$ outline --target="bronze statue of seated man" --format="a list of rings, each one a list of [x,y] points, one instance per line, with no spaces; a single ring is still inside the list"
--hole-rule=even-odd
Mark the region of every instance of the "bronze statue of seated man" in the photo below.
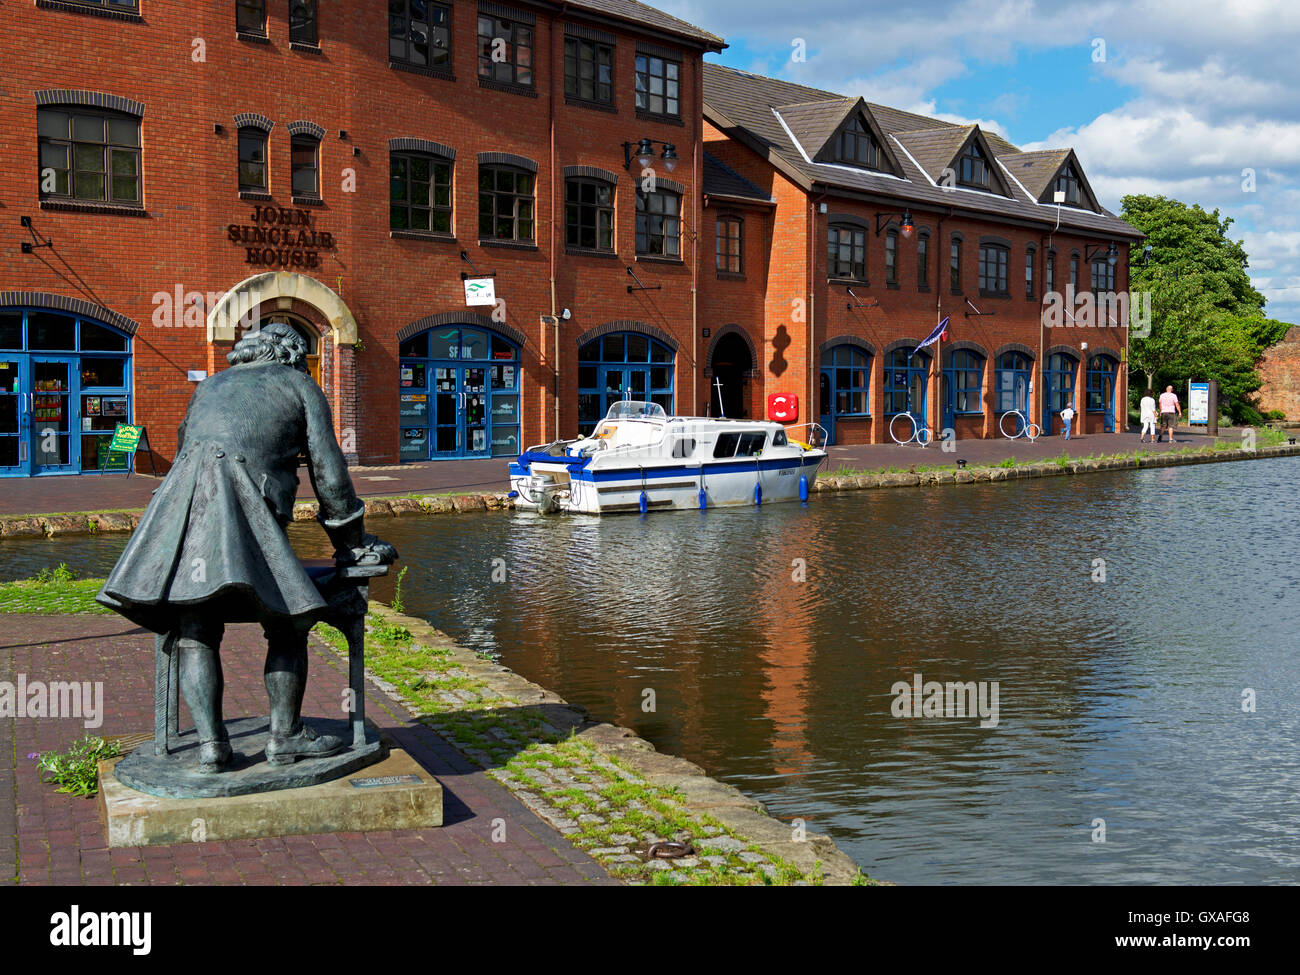
[[[390,565],[398,555],[391,545],[364,533],[364,505],[356,495],[334,431],[328,401],[306,370],[306,344],[288,324],[270,324],[242,338],[228,357],[232,367],[199,383],[178,431],[176,462],[157,491],[97,599],[147,630],[176,636],[181,688],[198,730],[200,770],[214,773],[229,764],[233,755],[222,716],[223,676],[219,652],[226,622],[260,622],[268,642],[264,680],[270,703],[270,732],[265,755],[273,765],[336,754],[346,746],[335,736],[319,735],[301,720],[301,709],[307,681],[307,636],[327,605],[292,549],[285,529],[292,519],[300,454],[304,457],[319,505],[318,517],[335,548],[338,565]]]

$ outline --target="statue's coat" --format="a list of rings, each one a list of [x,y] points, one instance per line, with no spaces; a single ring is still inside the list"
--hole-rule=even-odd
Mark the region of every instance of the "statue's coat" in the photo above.
[[[305,372],[272,361],[236,365],[199,383],[179,430],[176,462],[155,494],[124,551],[96,599],[146,629],[163,634],[175,628],[180,610],[200,606],[223,620],[310,617],[324,610],[324,602],[291,548],[284,528],[292,520],[300,453],[306,456],[312,484],[320,504],[320,519],[332,537],[361,523],[365,508],[355,494],[333,428],[329,406],[321,390]]]

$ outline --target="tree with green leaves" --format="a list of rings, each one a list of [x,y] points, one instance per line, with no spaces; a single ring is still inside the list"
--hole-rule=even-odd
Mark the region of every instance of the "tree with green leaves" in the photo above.
[[[1145,234],[1151,253],[1146,265],[1136,262],[1130,265],[1130,291],[1151,293],[1151,326],[1149,334],[1129,336],[1130,371],[1144,377],[1145,383],[1129,383],[1135,401],[1145,388],[1158,389],[1169,382],[1179,386],[1189,378],[1216,380],[1235,421],[1261,422],[1250,396],[1261,386],[1256,367],[1265,349],[1282,339],[1290,324],[1265,317],[1265,297],[1250,283],[1248,258],[1242,242],[1227,237],[1233,219],[1161,196],[1131,195],[1123,197],[1121,217]]]

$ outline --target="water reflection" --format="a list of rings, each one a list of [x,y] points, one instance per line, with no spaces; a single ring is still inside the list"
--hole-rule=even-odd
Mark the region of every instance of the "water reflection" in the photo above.
[[[1300,545],[1286,519],[1300,458],[916,491],[886,491],[820,498],[810,505],[594,519],[492,514],[384,521],[371,526],[396,543],[406,564],[405,605],[472,647],[497,653],[507,665],[762,798],[775,815],[831,832],[871,873],[901,882],[1202,883],[1295,881],[1300,863],[1300,764],[1296,759]],[[891,686],[916,674],[938,681],[999,681],[1001,714],[997,729],[966,718],[901,719],[890,716]],[[107,537],[72,543],[3,542],[6,575],[24,575],[57,557],[83,569],[104,572],[121,543]],[[306,555],[327,556],[328,544],[315,524],[294,526],[295,546]],[[1240,709],[1246,687],[1258,696],[1255,714]],[[1106,582],[1093,582],[1095,559],[1105,559]],[[1092,842],[1097,821],[1105,821],[1106,843]],[[375,588],[386,599],[392,580]]]

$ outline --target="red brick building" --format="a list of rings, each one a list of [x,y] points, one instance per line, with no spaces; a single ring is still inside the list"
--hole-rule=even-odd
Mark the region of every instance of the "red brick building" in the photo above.
[[[778,391],[799,397],[801,422],[820,421],[837,443],[877,443],[911,435],[914,423],[961,438],[998,436],[1003,414],[1016,409],[1049,433],[1060,432],[1059,410],[1069,403],[1081,414],[1073,429],[1097,432],[1124,427],[1127,306],[1099,305],[1093,295],[1126,292],[1129,245],[1142,235],[1099,205],[1072,150],[1024,153],[994,134],[708,63],[704,68],[705,221],[719,254],[715,276],[703,289],[704,323],[718,333],[742,333],[755,356],[745,404],[754,415],[766,408],[764,397]],[[943,318],[949,319],[946,341],[912,354]]]
[[[160,464],[174,455],[176,426],[196,382],[220,369],[240,330],[272,319],[291,322],[310,344],[312,373],[330,398],[344,451],[359,464],[502,455],[584,429],[625,391],[688,415],[725,405],[729,415],[765,413],[767,393],[796,392],[803,423],[814,419],[823,375],[835,389],[841,353],[850,385],[845,410],[828,413],[839,442],[882,438],[886,407],[918,408],[885,391],[883,362],[934,325],[936,311],[953,316],[947,352],[966,341],[983,354],[981,415],[959,410],[959,435],[993,435],[994,356],[1013,345],[1037,364],[1078,338],[1039,337],[1038,298],[991,298],[996,317],[962,319],[961,297],[978,298],[978,250],[984,237],[1006,241],[1013,269],[1033,244],[1039,268],[1054,247],[1062,282],[1069,256],[1119,241],[1116,288],[1126,287],[1126,245],[1137,233],[1097,207],[1073,157],[1081,206],[1045,207],[1028,196],[1061,177],[1055,156],[1027,154],[976,131],[998,189],[944,191],[930,171],[963,129],[702,63],[722,39],[632,0],[322,3],[311,0],[242,0],[189,6],[152,0],[35,0],[9,10],[0,56],[22,66],[0,93],[0,249],[0,476],[96,471],[117,423],[142,424]],[[802,160],[803,146],[836,143],[854,104],[888,169],[877,173]],[[895,249],[895,282],[885,282],[884,237],[874,234],[876,213],[911,211],[917,231]],[[965,243],[960,296],[939,285],[948,240],[956,232]],[[840,225],[864,231],[846,236],[843,275],[827,273],[827,233]],[[915,244],[924,233],[930,246],[929,284],[918,283]],[[924,413],[938,429],[939,369],[932,369]],[[1124,331],[1108,330],[1093,344],[1119,359]],[[495,292],[485,305],[471,305],[466,279]],[[858,355],[873,356],[861,387],[852,387]],[[1082,402],[1087,370],[1079,369],[1074,388]]]

